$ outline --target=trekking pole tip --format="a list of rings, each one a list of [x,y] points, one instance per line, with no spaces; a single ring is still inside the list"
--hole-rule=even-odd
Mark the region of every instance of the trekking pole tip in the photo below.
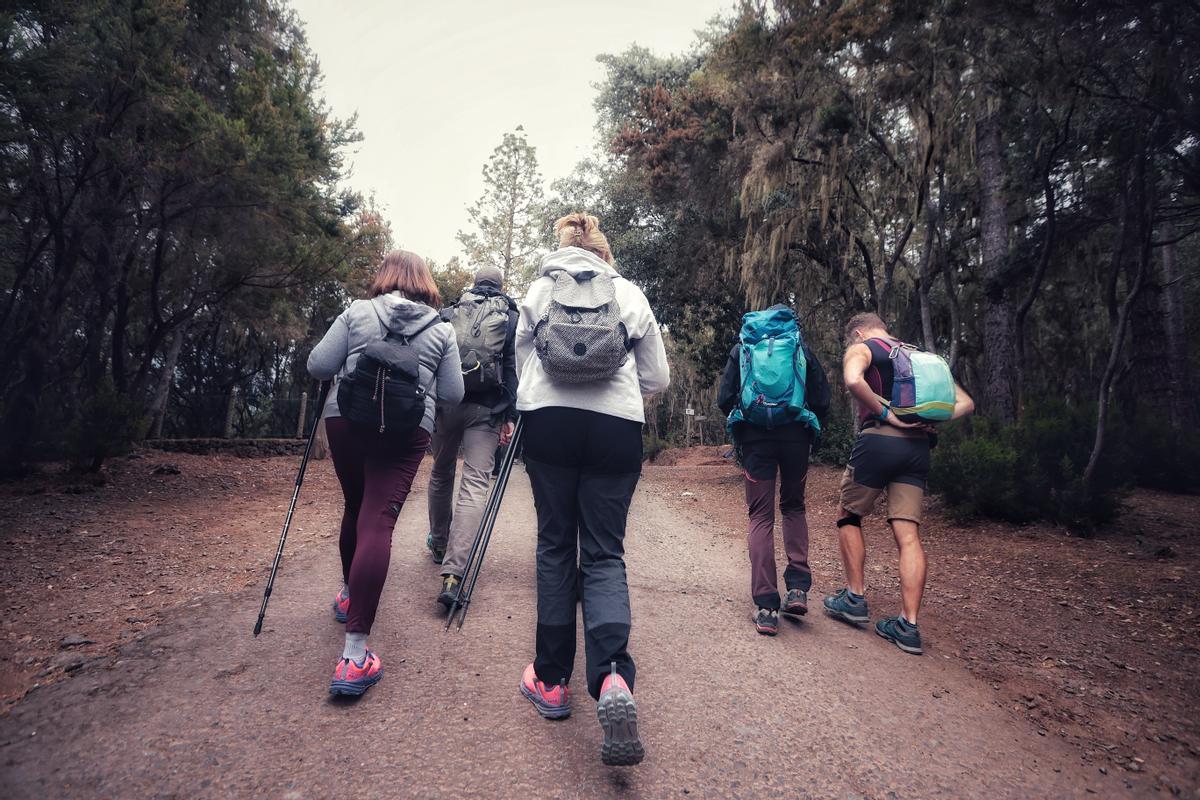
[[[262,627],[262,619],[259,619],[255,624],[253,631],[254,638],[260,634]]]

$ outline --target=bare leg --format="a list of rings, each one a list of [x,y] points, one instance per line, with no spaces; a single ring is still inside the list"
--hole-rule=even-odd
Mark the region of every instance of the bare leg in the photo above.
[[[848,588],[854,593],[860,595],[865,594],[865,545],[861,526],[846,524],[839,527],[839,544]],[[848,516],[847,512],[839,506],[838,515],[839,519]]]
[[[896,541],[899,552],[899,569],[902,599],[902,608],[905,619],[912,624],[916,625],[925,584],[927,568],[926,557],[919,536],[919,525],[913,521],[896,519],[890,522]],[[843,543],[843,558],[845,559],[845,547]]]

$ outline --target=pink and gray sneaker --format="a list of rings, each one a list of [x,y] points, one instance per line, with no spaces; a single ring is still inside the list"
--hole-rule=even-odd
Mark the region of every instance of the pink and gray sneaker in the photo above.
[[[636,705],[626,681],[616,672],[615,661],[610,674],[603,681],[597,708],[598,719],[604,731],[604,740],[601,751],[602,763],[612,766],[631,766],[642,762],[645,756],[644,747],[638,734]]]
[[[569,694],[565,681],[556,686],[549,686],[538,679],[532,662],[524,671],[520,686],[520,691],[534,706],[543,718],[553,720],[564,719],[570,716],[571,711]]]
[[[348,586],[343,586],[334,600],[332,605],[335,621],[343,624],[347,622],[350,602]]]
[[[334,675],[330,685],[330,693],[334,695],[361,696],[369,688],[380,680],[383,676],[381,661],[378,656],[368,650],[362,663],[359,664],[348,658],[341,658],[335,668]]]

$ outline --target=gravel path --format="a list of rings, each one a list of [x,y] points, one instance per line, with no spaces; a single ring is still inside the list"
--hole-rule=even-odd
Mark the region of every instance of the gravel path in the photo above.
[[[1082,796],[1104,779],[1063,742],[1043,736],[995,703],[989,688],[930,648],[924,658],[908,657],[871,633],[813,614],[770,639],[754,633],[745,599],[746,563],[740,542],[696,511],[676,510],[652,477],[643,481],[634,503],[626,549],[634,611],[633,653],[640,669],[637,695],[648,760],[637,768],[609,769],[598,762],[600,733],[592,701],[580,692],[571,720],[543,722],[515,690],[521,669],[531,659],[535,602],[533,582],[534,513],[526,477],[514,474],[472,610],[462,633],[444,633],[434,599],[437,569],[426,557],[424,488],[417,486],[397,526],[391,571],[371,645],[383,658],[386,677],[358,703],[333,702],[325,691],[343,636],[328,611],[338,575],[335,545],[307,549],[283,565],[262,637],[250,637],[260,589],[205,600],[175,612],[142,640],[125,646],[117,657],[93,660],[68,680],[37,690],[0,721],[0,797],[20,798],[396,797],[566,798],[955,797]],[[304,527],[335,527],[332,503],[320,502],[305,512]]]

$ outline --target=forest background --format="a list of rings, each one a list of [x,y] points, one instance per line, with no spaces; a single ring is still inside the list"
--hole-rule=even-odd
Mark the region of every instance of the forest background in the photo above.
[[[674,385],[649,407],[646,448],[724,440],[714,387],[744,311],[787,301],[836,383],[844,319],[860,309],[878,311],[901,337],[944,355],[981,408],[978,418],[946,429],[936,450],[934,484],[959,513],[1023,521],[1048,518],[1083,533],[1116,517],[1123,491],[1138,485],[1192,493],[1200,480],[1195,392],[1200,204],[1200,7],[1196,2],[848,1],[741,3],[701,31],[691,52],[668,56],[633,47],[603,57],[594,155],[544,189],[534,146],[520,128],[506,135],[484,168],[485,193],[464,213],[461,257],[433,265],[447,303],[455,298],[478,263],[497,263],[518,295],[551,245],[549,225],[560,213],[585,209],[601,218],[623,273],[644,288],[668,334]],[[399,243],[370,199],[345,187],[346,154],[358,139],[353,120],[335,119],[320,94],[320,71],[297,16],[272,0],[95,0],[86,3],[26,2],[0,16],[0,464],[10,475],[59,457],[91,470],[143,438],[219,436],[229,414],[239,437],[294,433],[307,352],[349,300],[360,295],[383,252]],[[848,403],[841,402],[825,429],[822,459],[844,460],[854,433]]]

